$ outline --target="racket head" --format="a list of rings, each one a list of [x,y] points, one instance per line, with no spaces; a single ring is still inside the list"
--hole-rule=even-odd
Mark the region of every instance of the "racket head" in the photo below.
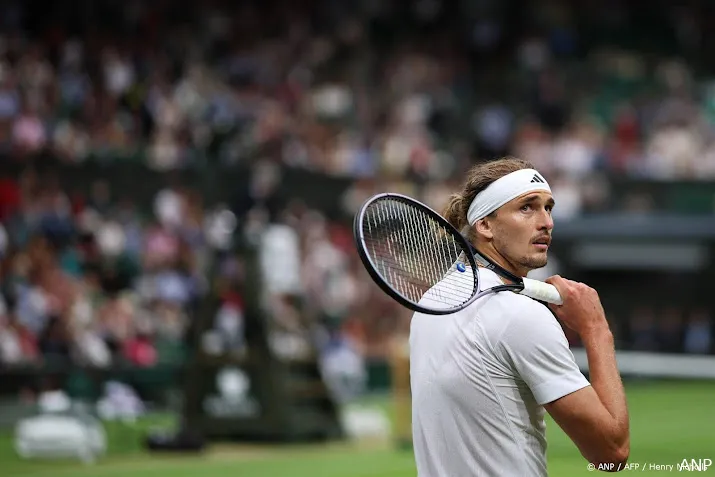
[[[354,225],[354,237],[359,256],[368,273],[383,291],[402,305],[414,311],[436,315],[451,314],[467,307],[478,297],[479,288],[477,264],[473,255],[471,246],[461,233],[439,214],[428,206],[410,197],[393,193],[384,193],[373,196],[366,201],[355,216]],[[429,292],[428,300],[421,300]]]

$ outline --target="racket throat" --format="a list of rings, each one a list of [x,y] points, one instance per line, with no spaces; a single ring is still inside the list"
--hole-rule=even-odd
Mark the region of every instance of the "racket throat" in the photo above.
[[[510,281],[517,285],[522,284],[520,289],[523,289],[522,278],[507,270],[480,252],[476,248],[472,248],[475,261],[479,266],[488,269],[492,271],[501,277]]]

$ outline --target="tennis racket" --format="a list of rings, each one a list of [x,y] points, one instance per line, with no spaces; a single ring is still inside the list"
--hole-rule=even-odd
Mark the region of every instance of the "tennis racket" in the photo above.
[[[557,304],[563,303],[555,286],[540,281],[516,276],[479,254],[461,234],[439,214],[421,202],[401,194],[385,193],[371,197],[361,208],[355,217],[354,228],[354,237],[359,255],[371,278],[391,297],[404,306],[418,312],[437,315],[444,315],[462,310],[481,297],[493,293],[504,291],[516,292],[540,301]],[[515,282],[480,291],[478,266],[486,267]]]

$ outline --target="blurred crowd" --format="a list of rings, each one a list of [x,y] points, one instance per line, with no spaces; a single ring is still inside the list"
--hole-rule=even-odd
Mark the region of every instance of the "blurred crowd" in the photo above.
[[[692,69],[689,55],[710,41],[705,28],[712,12],[662,4],[659,18],[639,19],[644,25],[632,25],[631,37],[647,39],[653,25],[668,28],[663,35],[681,54],[649,54],[613,47],[599,37],[620,26],[630,29],[634,7],[628,1],[581,7],[567,2],[470,2],[427,0],[347,3],[333,0],[295,2],[144,2],[140,1],[88,3],[83,17],[75,17],[69,0],[57,3],[53,17],[32,3],[4,2],[0,9],[0,152],[18,159],[48,149],[67,162],[94,160],[140,160],[162,171],[207,163],[236,164],[261,156],[286,165],[347,177],[393,176],[439,184],[460,174],[466,164],[508,153],[531,159],[570,199],[560,212],[566,216],[599,204],[603,172],[661,179],[715,178],[715,88]]]
[[[58,364],[71,362],[98,367],[124,363],[147,366],[180,358],[190,314],[207,289],[205,259],[207,247],[204,235],[200,200],[186,191],[167,188],[156,195],[152,221],[143,221],[141,213],[129,197],[115,198],[108,184],[100,179],[92,185],[89,197],[69,197],[52,177],[42,177],[27,171],[16,184],[4,179],[0,186],[5,200],[13,196],[16,200],[4,202],[0,245],[2,294],[0,298],[0,362],[17,364],[49,363]]]
[[[669,307],[659,313],[647,306],[642,306],[634,310],[630,318],[627,331],[629,335],[628,340],[632,349],[642,351],[656,351],[668,353],[679,353],[706,354],[715,352],[715,331],[711,314],[707,309],[697,308],[686,313],[676,307]]]
[[[275,220],[290,226],[285,244],[295,243],[295,273],[301,284],[301,302],[279,292],[270,302],[283,347],[306,309],[320,324],[320,341],[326,350],[352,349],[361,356],[384,356],[391,336],[408,325],[407,316],[369,281],[353,251],[349,229],[296,202],[270,205],[271,172],[288,166],[355,181],[341,201],[349,214],[365,197],[383,186],[415,195],[438,208],[470,164],[510,153],[531,160],[548,178],[559,200],[555,214],[562,219],[602,208],[609,195],[609,177],[617,175],[664,180],[715,178],[715,89],[694,66],[713,44],[707,26],[714,13],[708,8],[659,5],[660,17],[633,18],[641,8],[624,1],[575,6],[567,2],[440,1],[436,0],[344,2],[336,0],[285,2],[102,1],[65,0],[48,5],[14,0],[0,4],[0,155],[3,162],[21,166],[44,153],[66,163],[139,161],[158,171],[241,165],[255,168],[258,177],[237,213],[240,230],[249,232]],[[177,185],[157,191],[152,204],[136,204],[130,191],[112,191],[111,178],[97,178],[85,196],[70,196],[55,177],[40,177],[29,167],[19,176],[0,180],[0,282],[0,362],[19,363],[58,358],[102,366],[122,360],[144,366],[177,356],[195,307],[216,277],[238,283],[242,278],[241,257],[224,256],[214,268],[207,208],[194,188]],[[240,295],[227,293],[216,316],[217,327],[239,347],[245,303]],[[689,328],[680,327],[682,350],[704,352],[712,343],[703,344]],[[662,52],[613,47],[616,31],[621,46],[639,38],[653,48],[665,41]],[[712,319],[696,321],[694,327],[712,327]],[[649,207],[647,201],[633,201],[632,207]]]
[[[639,302],[634,304],[633,311],[620,314],[607,309],[607,315],[614,337],[617,349],[646,352],[686,354],[715,354],[715,323],[712,312],[705,307],[685,307],[674,305],[660,309]],[[571,346],[581,346],[581,339],[570,330],[566,329],[566,334]]]

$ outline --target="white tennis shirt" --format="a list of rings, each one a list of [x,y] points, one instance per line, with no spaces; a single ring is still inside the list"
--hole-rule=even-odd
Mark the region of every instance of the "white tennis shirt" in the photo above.
[[[527,477],[547,475],[544,405],[590,384],[579,370],[560,324],[544,305],[527,297],[511,292],[499,292],[481,298],[464,310],[450,315],[439,316],[416,313],[411,321],[410,344],[410,367],[413,419],[413,445],[419,477],[470,477],[474,476]],[[503,283],[495,273],[486,269],[479,269],[481,290]]]

